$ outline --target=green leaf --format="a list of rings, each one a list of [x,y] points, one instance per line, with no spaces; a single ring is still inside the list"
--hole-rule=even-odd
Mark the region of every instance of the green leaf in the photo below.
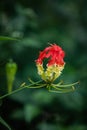
[[[11,37],[4,36],[0,36],[0,40],[3,41],[12,40],[21,41],[19,39]]]
[[[8,128],[8,130],[11,130],[10,126],[3,120],[1,116],[0,117],[0,123],[4,125],[4,126]]]

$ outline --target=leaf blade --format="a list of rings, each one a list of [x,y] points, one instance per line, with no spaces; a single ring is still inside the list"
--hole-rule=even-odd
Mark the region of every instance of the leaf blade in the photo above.
[[[6,123],[4,119],[0,116],[0,123],[4,125],[4,126],[8,128],[8,130],[12,130],[10,126]]]
[[[0,40],[2,41],[13,40],[11,41],[15,40],[13,41],[17,40],[15,41],[21,41],[19,39],[12,37],[4,36],[0,36]]]

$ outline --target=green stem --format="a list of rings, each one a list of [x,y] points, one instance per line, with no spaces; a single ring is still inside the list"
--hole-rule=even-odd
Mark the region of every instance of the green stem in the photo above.
[[[15,93],[20,91],[21,90],[25,88],[26,87],[22,87],[20,88],[15,90],[2,96],[1,95],[0,99],[2,99]]]
[[[73,85],[72,87],[68,89],[64,88],[66,89],[60,88],[55,87],[57,86],[52,86],[54,89],[62,92],[68,92],[76,90],[74,88],[74,87]]]
[[[43,85],[39,85],[35,87],[33,86],[24,86],[27,88],[41,88],[47,85],[45,84],[41,84]]]
[[[75,85],[79,83],[80,82],[75,82],[75,83],[64,85],[57,84],[53,84],[54,86],[59,87],[70,87]]]
[[[29,83],[36,83],[30,78],[27,79],[31,82]]]
[[[50,89],[50,86],[48,86],[48,90],[49,92],[60,93],[64,93],[71,92],[75,89],[71,88],[73,89],[64,89],[56,88],[55,86],[51,86],[55,89],[54,90]]]
[[[71,90],[61,91],[63,90],[59,91],[57,89],[57,91],[49,89],[48,91],[50,92],[59,93],[64,93],[73,92]]]
[[[41,82],[42,81],[37,81],[39,82],[36,82],[32,84],[31,84],[28,86],[20,87],[20,88],[15,90],[10,93],[8,93],[0,97],[0,99],[2,99],[6,97],[16,93],[16,92],[20,92],[18,91],[25,89],[23,88],[28,88],[32,86],[32,85],[36,85],[36,84]]]

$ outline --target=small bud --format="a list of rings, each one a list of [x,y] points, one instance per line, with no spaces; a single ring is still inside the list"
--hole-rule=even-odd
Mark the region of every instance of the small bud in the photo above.
[[[7,80],[8,92],[9,94],[12,90],[13,84],[15,77],[15,75],[17,71],[17,64],[11,60],[6,64],[6,74]]]

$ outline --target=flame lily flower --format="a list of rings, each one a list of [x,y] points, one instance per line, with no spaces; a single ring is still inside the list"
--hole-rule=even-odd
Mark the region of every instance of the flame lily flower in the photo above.
[[[40,53],[38,59],[34,62],[36,62],[37,70],[38,68],[38,73],[44,81],[48,82],[52,82],[57,78],[59,77],[61,73],[64,68],[65,63],[64,60],[65,53],[60,46],[59,46],[55,44],[51,44],[50,46],[46,48],[42,51]],[[44,60],[47,59],[48,61],[46,65],[45,63],[45,68],[43,67],[44,65]]]
[[[45,87],[49,90],[47,91],[61,93],[70,92],[75,90],[75,87],[74,86],[80,82],[76,82],[71,84],[64,84],[66,85],[62,84],[61,80],[58,84],[55,84],[53,83],[55,79],[56,80],[59,77],[62,72],[63,68],[64,70],[65,63],[64,61],[65,53],[61,47],[56,44],[50,44],[50,46],[46,48],[42,51],[41,51],[37,60],[35,60],[38,72],[38,73],[45,82],[42,86],[43,87]],[[37,87],[41,87],[41,83],[40,85]],[[46,64],[45,61],[45,60],[47,60]]]

